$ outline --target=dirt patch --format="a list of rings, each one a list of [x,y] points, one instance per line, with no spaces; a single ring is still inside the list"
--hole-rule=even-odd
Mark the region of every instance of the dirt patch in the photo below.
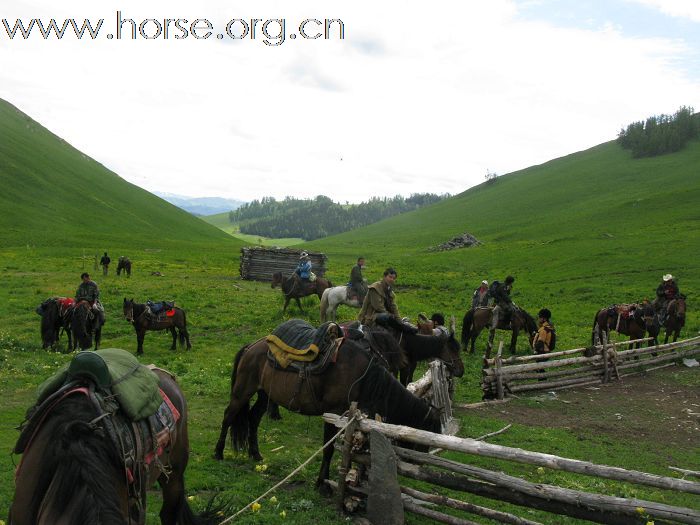
[[[525,425],[552,428],[564,428],[582,436],[594,434],[616,440],[628,440],[632,435],[637,443],[646,441],[653,444],[654,448],[677,447],[696,447],[700,441],[700,390],[697,380],[679,382],[678,375],[692,374],[696,378],[700,373],[697,368],[680,371],[660,370],[641,376],[633,376],[605,385],[553,392],[547,392],[540,395],[475,409],[487,416]]]

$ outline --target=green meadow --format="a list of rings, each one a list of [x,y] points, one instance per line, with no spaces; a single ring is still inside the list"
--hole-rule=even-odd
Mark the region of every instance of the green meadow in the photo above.
[[[141,361],[158,365],[175,373],[189,401],[191,456],[185,480],[192,507],[200,511],[213,494],[223,495],[237,511],[275,484],[318,449],[322,433],[320,420],[283,411],[283,422],[263,420],[260,430],[261,465],[227,449],[223,463],[211,458],[230,389],[231,362],[240,347],[265,335],[286,318],[299,317],[318,324],[318,298],[304,299],[305,314],[290,306],[286,317],[281,316],[282,294],[268,284],[241,280],[237,272],[242,241],[128,183],[6,103],[0,101],[0,174],[2,213],[0,217],[0,398],[0,517],[6,517],[13,494],[13,471],[20,458],[11,454],[25,410],[33,403],[36,386],[73,356],[41,350],[37,305],[48,296],[75,294],[81,271],[90,271],[100,287],[107,315],[102,346],[136,350],[135,334],[121,313],[123,298],[173,300],[187,311],[193,350],[169,352],[170,336],[165,332],[148,332]],[[367,258],[366,278],[376,281],[388,265],[398,269],[397,300],[401,313],[414,319],[418,313],[438,311],[458,317],[458,330],[475,286],[482,280],[515,275],[514,301],[532,314],[542,307],[551,308],[558,335],[558,350],[588,345],[594,311],[610,304],[651,298],[662,274],[673,273],[688,298],[689,312],[682,338],[696,335],[700,329],[696,293],[700,288],[700,172],[700,141],[676,154],[636,161],[612,142],[501,177],[435,205],[344,234],[302,245],[328,255],[328,276],[337,283],[345,282],[358,255]],[[600,427],[581,432],[520,422],[490,442],[666,475],[668,464],[700,471],[700,440],[671,449],[630,427],[629,435],[615,440]],[[242,514],[235,523],[345,523],[332,501],[319,497],[313,487],[319,464],[317,460],[276,493],[276,502],[265,499],[259,512]],[[531,480],[609,494],[646,498],[700,509],[697,497],[524,466],[451,454],[478,465],[505,470]],[[480,401],[480,357],[464,355],[466,373],[457,383],[456,402],[465,403]],[[505,421],[496,413],[461,412],[460,436],[474,437],[503,428]],[[116,277],[114,264],[105,278],[95,266],[95,255],[105,251],[114,258],[126,254],[133,262],[132,278]],[[466,500],[507,510],[546,524],[580,522],[463,495]],[[437,253],[430,248],[466,231],[483,241],[479,247]],[[699,370],[679,367],[667,379],[680,387],[700,387]],[[148,523],[158,523],[160,492],[149,491]],[[539,400],[523,399],[509,403],[509,410],[538,410]],[[358,311],[340,306],[341,320],[352,319]],[[528,353],[526,340],[520,340],[518,353]]]
[[[248,245],[274,246],[279,247],[286,247],[296,245],[302,243],[304,239],[298,238],[271,238],[259,236],[240,233],[239,224],[229,222],[228,213],[222,213],[201,217],[206,222],[218,228]]]

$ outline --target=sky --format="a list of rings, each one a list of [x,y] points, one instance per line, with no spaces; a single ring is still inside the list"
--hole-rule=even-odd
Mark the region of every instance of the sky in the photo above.
[[[310,198],[322,193],[339,202],[362,202],[369,198],[427,192],[456,194],[484,181],[486,173],[505,174],[612,140],[628,123],[688,106],[700,111],[700,3],[696,0],[461,1],[355,0],[162,1],[4,0],[0,6],[0,96],[129,182],[149,190],[199,197],[214,196],[248,201],[266,196]],[[34,18],[47,25],[52,17],[62,26],[65,20],[103,22],[95,39],[76,37],[70,25],[62,38],[42,38],[36,23],[26,38],[9,36],[20,18],[26,29]],[[332,20],[327,39],[323,33],[325,20]]]

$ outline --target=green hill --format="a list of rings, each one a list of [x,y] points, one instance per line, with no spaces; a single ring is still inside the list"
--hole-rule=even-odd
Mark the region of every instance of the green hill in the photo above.
[[[7,102],[0,100],[0,184],[3,190],[0,194],[0,202],[3,212],[0,216],[0,240],[6,246],[104,246],[129,244],[139,246],[162,246],[184,241],[195,242],[199,244],[231,242],[231,238],[222,232],[146,191],[127,182],[49,131]]]

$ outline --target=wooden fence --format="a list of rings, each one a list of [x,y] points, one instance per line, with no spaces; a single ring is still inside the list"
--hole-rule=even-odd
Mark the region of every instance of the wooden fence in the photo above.
[[[485,399],[503,399],[506,395],[539,390],[552,390],[604,383],[620,378],[640,370],[648,370],[669,366],[680,359],[700,354],[700,336],[673,343],[642,348],[629,348],[636,343],[645,343],[649,339],[644,339],[600,345],[594,347],[573,349],[541,355],[530,355],[503,359],[501,355],[503,346],[499,345],[498,353],[494,359],[485,359],[482,374],[482,388]]]
[[[249,247],[242,247],[241,251],[240,266],[240,274],[242,278],[248,280],[271,281],[273,273],[280,272],[285,276],[290,276],[297,267],[302,250],[283,248]],[[312,272],[319,277],[325,276],[327,259],[326,254],[307,252],[313,267]]]
[[[453,386],[453,379],[446,366],[442,361],[436,360],[429,363],[429,367],[425,374],[418,380],[409,384],[406,388],[415,395],[424,399],[440,410],[442,434],[456,434],[458,427],[458,421],[453,417],[452,408],[452,403],[454,391]]]
[[[436,434],[408,427],[391,425],[363,418],[351,409],[350,415],[355,417],[339,440],[342,455],[339,482],[328,482],[337,492],[339,504],[347,511],[365,506],[368,520],[374,524],[398,525],[404,523],[404,513],[409,512],[428,517],[436,521],[456,525],[475,525],[473,521],[455,514],[455,510],[490,518],[499,522],[520,525],[536,525],[534,521],[503,511],[436,494],[447,489],[475,494],[489,499],[599,523],[621,525],[644,524],[652,520],[657,524],[680,523],[700,525],[700,510],[633,498],[623,498],[570,489],[527,480],[436,456],[391,445],[389,439],[484,457],[499,459],[614,480],[700,495],[700,483],[555,456],[547,454],[491,444],[472,439]],[[340,428],[347,424],[348,418],[326,413],[324,420]],[[405,478],[432,484],[429,491],[415,489],[406,485]]]

